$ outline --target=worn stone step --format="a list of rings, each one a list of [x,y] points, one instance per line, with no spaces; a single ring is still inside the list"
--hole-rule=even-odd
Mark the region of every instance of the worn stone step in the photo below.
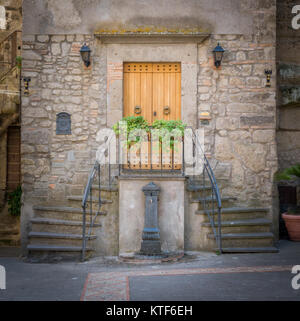
[[[274,238],[274,237],[273,233],[267,232],[262,232],[260,233],[230,233],[222,234],[222,247],[226,248],[239,247],[244,247],[242,248],[251,247],[264,247],[273,246]],[[214,234],[208,234],[208,238],[211,239],[215,239]]]
[[[37,217],[49,218],[65,220],[75,220],[82,221],[83,217],[82,218],[83,212],[82,208],[71,207],[59,206],[34,206],[33,208],[35,211]],[[106,215],[107,211],[101,210],[98,216]],[[90,213],[88,208],[87,211],[87,217],[89,217]],[[92,213],[94,216],[97,212],[94,210]],[[96,219],[99,220],[99,218]]]
[[[235,247],[229,248],[231,247],[226,248],[222,248],[222,253],[275,253],[279,252],[278,248],[271,246],[267,247],[244,247],[246,248],[240,247]],[[217,248],[216,250],[218,250]]]
[[[81,246],[82,242],[82,235],[80,234],[57,233],[47,232],[35,232],[31,231],[28,235],[30,239],[30,244],[34,244],[38,243],[43,244],[56,245],[63,244],[67,246]],[[89,241],[95,240],[96,239],[96,235],[91,235],[88,240]]]
[[[29,251],[37,251],[41,252],[45,251],[62,252],[80,252],[82,251],[82,247],[80,246],[75,246],[57,245],[38,244],[29,244],[28,243],[27,248]],[[92,251],[93,249],[94,248],[88,247],[86,247],[86,251]]]
[[[78,201],[82,202],[82,196],[68,196],[67,199],[71,201]],[[107,199],[105,199],[101,198],[101,203],[104,204],[110,204],[114,201]],[[93,196],[92,198],[92,202],[98,203],[99,201],[98,197]],[[88,198],[88,203],[90,200],[90,198]]]
[[[66,233],[77,234],[81,234],[83,225],[82,221],[60,220],[62,219],[40,218],[33,218],[32,220],[31,218],[32,227],[32,231],[37,232]],[[93,230],[97,228],[101,227],[101,224],[97,223],[94,223],[93,228]],[[89,219],[86,226],[88,230],[89,224]]]
[[[187,188],[187,190],[191,192],[204,191],[211,191],[211,186],[204,186],[200,184],[188,184],[186,188]]]
[[[43,232],[35,232],[31,231],[28,235],[30,237],[49,238],[69,239],[82,239],[82,235],[80,234],[75,234],[61,233]],[[90,234],[89,239],[96,239],[96,235],[91,235]]]
[[[108,186],[110,185],[100,185],[100,189],[101,191],[110,192],[118,192],[118,186],[114,184],[115,185]],[[97,190],[99,189],[99,185],[94,184],[93,186],[92,184],[92,189]]]
[[[209,197],[196,197],[191,199],[190,202],[200,202],[200,203],[204,202],[204,201],[209,203],[212,202],[217,202],[216,198],[211,196]],[[227,197],[223,196],[225,197],[221,197],[221,202],[229,201],[233,201],[237,199],[234,197]]]
[[[265,238],[273,238],[273,233],[269,232],[264,232],[262,233],[230,233],[222,234],[222,239],[248,239]],[[214,234],[208,234],[208,238],[214,238]]]
[[[18,235],[5,235],[7,236],[2,236],[0,239],[0,246],[19,246],[20,244],[20,236]]]
[[[0,239],[2,236],[11,235],[18,235],[20,232],[19,228],[8,226],[4,227],[6,228],[1,228],[0,231]]]
[[[268,208],[250,207],[230,207],[226,208],[222,208],[221,211],[221,220],[223,221],[228,220],[232,220],[241,219],[242,216],[244,218],[242,219],[260,218],[265,217],[269,210]],[[211,210],[207,210],[207,213],[202,210],[198,210],[194,213],[198,215],[202,215],[205,217],[205,221],[208,221],[208,216],[206,213],[212,214],[214,212]],[[215,218],[217,218],[217,212],[215,208]]]
[[[221,223],[222,233],[246,233],[265,232],[269,232],[270,227],[272,223],[272,221],[268,219],[264,218],[256,218],[256,219],[234,220],[230,220],[222,221]],[[211,228],[211,226],[210,222],[204,222],[200,225],[207,228]],[[215,227],[218,228],[218,223],[219,222],[215,221]]]

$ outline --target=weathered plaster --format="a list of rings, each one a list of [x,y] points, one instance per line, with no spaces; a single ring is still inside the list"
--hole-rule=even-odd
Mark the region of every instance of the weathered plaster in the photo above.
[[[141,249],[142,233],[144,226],[145,204],[145,196],[141,188],[152,181],[161,188],[158,204],[158,223],[160,232],[162,251],[169,252],[183,252],[184,248],[184,178],[176,178],[172,179],[168,178],[152,179],[132,179],[120,178],[119,183],[119,255],[137,252]]]
[[[84,34],[89,34],[102,29],[116,30],[146,28],[155,28],[162,29],[166,28],[171,30],[182,29],[195,29],[225,34],[236,34],[238,33],[249,34],[253,32],[252,14],[246,1],[232,0],[231,1],[213,0],[209,1],[203,0],[189,0],[184,2],[179,0],[161,1],[152,0],[148,1],[133,0],[123,1],[119,0],[115,1],[101,0],[66,0],[62,1],[58,0],[34,0],[30,1],[24,1],[23,5],[24,17],[24,34],[36,34],[40,33],[51,34],[79,33]],[[252,3],[255,1],[247,1]]]

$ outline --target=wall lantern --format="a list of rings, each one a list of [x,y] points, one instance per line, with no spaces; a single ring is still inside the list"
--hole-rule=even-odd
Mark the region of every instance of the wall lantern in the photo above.
[[[271,69],[267,69],[265,70],[266,80],[266,87],[271,87],[270,79],[271,77],[272,71]]]
[[[89,67],[90,63],[90,56],[91,50],[86,44],[85,42],[84,45],[81,47],[80,52],[82,59],[86,67]]]
[[[226,51],[220,46],[219,42],[218,45],[214,48],[213,52],[214,56],[214,63],[216,67],[216,68],[220,67],[224,51]]]
[[[31,78],[29,77],[23,77],[24,87],[24,95],[28,95],[29,93],[29,83],[31,80]]]

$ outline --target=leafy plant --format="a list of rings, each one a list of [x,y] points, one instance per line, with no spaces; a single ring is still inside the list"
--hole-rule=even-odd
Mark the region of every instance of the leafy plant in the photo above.
[[[300,178],[300,164],[298,164],[293,166],[292,166],[288,168],[283,171],[276,174],[276,179],[279,180],[292,180],[296,178]]]
[[[177,138],[181,139],[184,135],[184,130],[187,124],[183,124],[181,120],[155,120],[152,126],[155,130],[156,129],[160,130],[159,135],[159,139],[160,145],[164,143],[162,142],[168,143],[168,138],[170,137],[170,133],[174,134],[174,136],[170,139],[170,148],[173,149],[174,147],[174,141]],[[165,147],[169,147],[169,146],[163,146]]]
[[[126,137],[128,146],[129,146],[133,143],[139,142],[140,140],[140,136],[136,135],[133,140],[131,134],[136,130],[137,130],[141,129],[147,132],[151,131],[147,122],[143,117],[144,116],[136,116],[138,117],[133,116],[129,116],[127,117],[122,118],[122,120],[113,125],[113,129],[117,136],[118,135],[119,135],[126,130]],[[127,125],[127,129],[125,128]]]
[[[291,206],[293,207],[289,207],[287,210],[288,215],[289,214],[296,215],[300,215],[300,206]]]
[[[293,180],[297,178],[300,178],[300,164],[298,164],[288,168],[281,172],[277,173],[275,177],[277,181],[282,180],[286,180],[288,181]],[[287,211],[288,214],[299,215],[300,215],[300,206],[292,206],[294,207],[289,207]]]
[[[20,216],[21,208],[21,199],[22,191],[21,186],[18,186],[15,190],[8,195],[8,209],[9,213],[13,216]]]
[[[148,122],[141,116],[130,116],[122,118],[122,120],[113,125],[113,129],[117,136],[126,130],[126,138],[128,147],[135,143],[140,142],[141,138],[138,134],[138,132],[134,133],[138,135],[130,135],[136,130],[143,129],[147,134],[150,130]],[[154,129],[159,130],[157,139],[158,139],[161,147],[163,142],[167,143],[170,139],[170,145],[165,147],[169,147],[174,148],[174,140],[177,138],[181,138],[184,134],[184,130],[186,126],[181,120],[154,120],[152,127]],[[170,133],[172,132],[173,137],[170,138]],[[127,129],[124,128],[127,126]]]
[[[21,56],[17,56],[16,59],[16,64],[19,69],[21,69],[22,63],[22,57]]]

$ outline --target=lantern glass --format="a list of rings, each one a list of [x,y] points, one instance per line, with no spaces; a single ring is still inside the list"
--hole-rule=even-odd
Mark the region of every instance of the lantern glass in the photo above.
[[[87,68],[90,64],[90,53],[91,51],[89,47],[85,44],[81,47],[80,52],[81,56],[84,63]]]
[[[224,51],[225,51],[219,44],[218,42],[218,45],[214,48],[213,53],[214,54],[215,66],[218,68],[221,64],[222,59]]]

